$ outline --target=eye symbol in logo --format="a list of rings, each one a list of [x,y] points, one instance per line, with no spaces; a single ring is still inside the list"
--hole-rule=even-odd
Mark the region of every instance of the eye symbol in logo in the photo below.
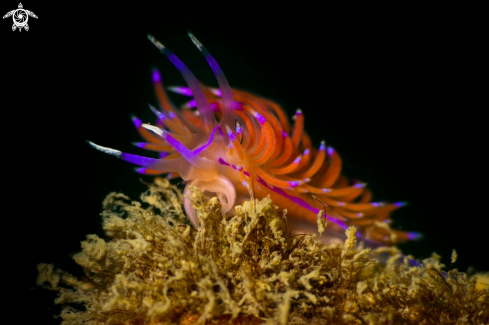
[[[14,24],[12,26],[12,30],[15,31],[18,27],[19,33],[23,27],[27,32],[29,29],[29,27],[27,23],[28,19],[29,15],[30,16],[37,19],[38,17],[32,12],[28,10],[23,9],[23,5],[19,2],[18,9],[13,10],[4,15],[3,18],[6,18],[12,16]]]

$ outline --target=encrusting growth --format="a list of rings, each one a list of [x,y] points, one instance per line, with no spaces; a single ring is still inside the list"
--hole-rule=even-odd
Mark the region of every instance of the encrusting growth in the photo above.
[[[85,269],[86,278],[78,279],[48,264],[39,264],[38,284],[59,292],[55,303],[63,305],[61,316],[64,324],[127,324],[136,325],[177,324],[451,324],[485,324],[489,318],[489,290],[486,284],[489,274],[471,278],[455,270],[446,271],[436,255],[423,261],[420,266],[412,266],[396,247],[383,247],[372,250],[357,244],[354,226],[347,229],[347,242],[344,247],[338,244],[323,245],[314,234],[290,235],[285,211],[279,213],[270,198],[237,206],[235,216],[223,218],[220,201],[215,197],[208,200],[195,188],[191,188],[191,202],[197,213],[201,227],[197,230],[191,226],[182,209],[183,196],[178,188],[162,177],[157,179],[141,197],[142,203],[133,201],[122,194],[111,193],[103,203],[103,227],[110,241],[91,234],[82,244],[82,251],[74,256],[74,260]],[[385,265],[378,262],[375,257],[384,254],[389,256]]]

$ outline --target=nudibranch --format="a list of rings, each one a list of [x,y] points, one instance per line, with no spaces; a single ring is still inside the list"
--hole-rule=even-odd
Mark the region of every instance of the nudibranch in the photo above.
[[[344,232],[346,228],[353,225],[358,229],[361,237],[370,242],[383,245],[393,244],[418,237],[418,233],[395,230],[388,226],[390,212],[402,206],[402,202],[392,204],[371,202],[371,193],[361,181],[351,181],[341,174],[341,157],[332,147],[327,147],[323,141],[318,149],[313,147],[310,138],[304,130],[304,116],[300,109],[295,113],[293,126],[289,124],[287,116],[277,103],[241,90],[231,88],[217,62],[193,35],[189,34],[192,41],[205,57],[217,80],[219,88],[212,88],[201,84],[183,62],[152,36],[147,35],[151,42],[168,58],[184,77],[188,87],[173,87],[168,90],[193,98],[179,110],[171,103],[163,87],[160,73],[156,70],[151,74],[160,109],[150,106],[157,119],[156,125],[143,124],[138,118],[133,118],[134,124],[146,142],[134,143],[138,147],[159,152],[161,157],[157,159],[125,153],[90,143],[95,149],[140,166],[136,171],[148,175],[168,174],[172,177],[181,177],[186,183],[184,205],[187,214],[195,227],[199,228],[198,219],[188,196],[190,186],[195,186],[208,195],[217,196],[222,204],[222,214],[232,213],[236,205],[250,198],[261,198],[269,195],[274,203],[287,212],[288,228],[297,233],[317,233],[317,217],[323,207],[314,196],[326,205],[326,216],[330,222],[322,238],[327,242],[333,242],[345,237]]]

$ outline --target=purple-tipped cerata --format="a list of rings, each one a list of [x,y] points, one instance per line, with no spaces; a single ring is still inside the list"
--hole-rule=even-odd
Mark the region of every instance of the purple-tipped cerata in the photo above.
[[[418,233],[400,231],[390,227],[389,216],[392,211],[404,205],[402,201],[394,203],[371,202],[372,196],[365,183],[341,175],[341,156],[323,140],[317,149],[305,130],[305,115],[299,108],[292,118],[292,123],[279,105],[271,100],[229,87],[228,81],[216,60],[193,34],[188,35],[207,61],[215,77],[218,87],[207,87],[199,81],[182,61],[151,35],[147,37],[157,48],[180,72],[187,85],[168,88],[175,94],[188,97],[188,101],[178,110],[171,102],[162,83],[162,76],[156,68],[150,72],[159,105],[149,106],[155,117],[153,121],[145,121],[132,117],[133,123],[146,142],[134,142],[137,147],[158,152],[159,158],[151,158],[127,153],[90,143],[93,148],[118,158],[138,165],[137,172],[151,175],[168,174],[172,177],[180,177],[188,183],[184,191],[184,207],[194,226],[200,225],[189,198],[193,186],[217,196],[221,202],[223,214],[233,213],[235,206],[250,198],[261,198],[269,196],[282,212],[287,210],[286,216],[291,230],[296,232],[317,230],[317,220],[320,209],[325,209],[329,234],[320,238],[327,241],[335,236],[345,238],[344,231],[350,226],[357,227],[359,238],[378,244],[391,244],[420,237]]]

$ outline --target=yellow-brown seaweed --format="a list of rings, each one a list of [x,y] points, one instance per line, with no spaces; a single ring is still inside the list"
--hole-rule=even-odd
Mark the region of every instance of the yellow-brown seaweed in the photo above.
[[[192,190],[192,201],[202,227],[197,230],[190,226],[181,205],[183,199],[180,189],[159,177],[141,197],[142,203],[131,200],[122,194],[111,193],[103,203],[103,228],[111,240],[107,241],[95,235],[88,235],[82,246],[82,251],[74,256],[74,260],[85,269],[86,278],[80,280],[48,264],[39,264],[38,284],[59,292],[55,303],[63,305],[61,316],[64,324],[129,324],[133,325],[180,324],[463,324],[487,324],[489,320],[489,273],[470,277],[456,270],[446,270],[435,253],[419,266],[412,266],[406,257],[395,247],[371,249],[356,244],[354,227],[348,228],[346,245],[323,245],[315,234],[290,235],[285,211],[278,212],[269,198],[236,206],[237,215],[223,219],[219,200],[215,197],[207,201],[197,189]],[[378,263],[377,257],[388,254],[387,263]]]

